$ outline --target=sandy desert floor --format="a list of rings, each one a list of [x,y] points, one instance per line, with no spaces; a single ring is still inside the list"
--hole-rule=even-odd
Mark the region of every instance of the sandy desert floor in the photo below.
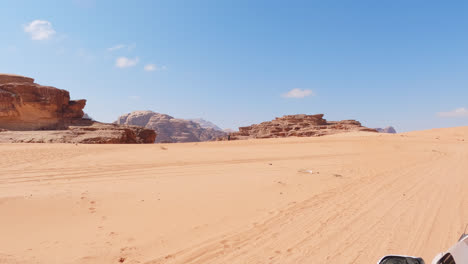
[[[149,263],[375,263],[383,255],[396,253],[423,256],[429,264],[433,257],[456,242],[468,219],[468,126],[391,135],[368,133],[354,133],[314,138],[293,138],[244,141],[151,145],[0,144],[0,263]]]

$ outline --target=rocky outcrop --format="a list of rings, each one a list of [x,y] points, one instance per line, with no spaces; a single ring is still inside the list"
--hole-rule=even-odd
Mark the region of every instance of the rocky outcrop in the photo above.
[[[25,131],[14,131],[0,130],[0,143],[72,143],[95,144],[121,144],[154,143],[156,138],[156,134],[154,130],[133,126],[125,126],[113,124],[107,124],[95,122],[88,126],[70,126],[65,130],[57,130]]]
[[[11,130],[31,130],[54,129],[64,129],[68,126],[80,123],[84,114],[83,109],[86,104],[86,100],[70,100],[70,96],[68,91],[48,86],[44,86],[34,83],[34,79],[26,77],[14,75],[0,74],[0,128]]]
[[[381,128],[375,128],[375,130],[376,130],[380,133],[389,133],[393,134],[397,133],[395,129],[391,126],[387,126],[389,127]]]
[[[155,142],[160,143],[191,142],[210,141],[226,135],[226,133],[210,128],[204,128],[195,122],[187,120],[174,118],[171,116],[164,114],[156,113],[152,111],[137,111],[120,116],[114,124],[133,125],[144,127],[155,130],[158,135]]]
[[[37,143],[41,142],[54,143],[153,143],[157,137],[154,130],[133,126],[121,126],[113,124],[107,124],[96,122],[84,115],[83,109],[86,104],[86,100],[70,100],[69,92],[53,87],[36,84],[32,78],[15,75],[0,74],[0,142],[30,142]]]
[[[297,115],[287,115],[270,121],[239,128],[239,132],[230,133],[229,138],[233,140],[255,138],[268,138],[291,137],[293,136],[300,137],[321,136],[352,131],[362,131],[377,132],[376,130],[365,127],[362,126],[360,122],[354,120],[330,121],[323,119],[324,114],[310,115],[301,114]]]
[[[191,121],[197,123],[203,128],[209,128],[220,131],[223,131],[223,129],[222,129],[213,123],[209,121],[205,120],[201,118],[196,118],[198,119],[188,119],[186,120]]]
[[[34,83],[34,79],[32,78],[22,76],[18,75],[10,74],[1,74],[0,72],[0,86],[1,84],[12,83]]]

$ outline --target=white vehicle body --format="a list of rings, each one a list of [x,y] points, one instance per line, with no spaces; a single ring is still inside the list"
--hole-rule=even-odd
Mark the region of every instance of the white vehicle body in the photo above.
[[[468,264],[468,234],[466,234],[466,227],[465,231],[457,243],[445,252],[439,254],[432,260],[431,264]],[[401,263],[410,264],[425,264],[424,260],[421,258],[411,256],[397,255],[387,255],[380,259],[376,264],[403,264]]]
[[[432,264],[443,264],[448,263],[452,264],[452,262],[447,261],[445,260],[447,259],[451,256],[456,264],[463,264],[468,263],[468,235],[464,235],[457,244],[456,244],[450,248],[447,252],[443,253],[441,253],[434,258],[432,262]]]

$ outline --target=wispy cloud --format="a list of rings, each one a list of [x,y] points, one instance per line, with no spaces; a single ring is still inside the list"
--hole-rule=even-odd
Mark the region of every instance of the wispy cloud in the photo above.
[[[32,40],[45,40],[51,38],[54,34],[55,36],[56,32],[53,28],[51,22],[43,20],[34,20],[24,27],[24,31],[29,34],[30,34]]]
[[[123,48],[127,46],[123,44],[118,44],[120,45],[116,45],[107,49],[109,51],[115,51]]]
[[[136,44],[134,43],[129,45],[125,44],[119,44],[109,48],[107,50],[111,52],[114,51],[116,51],[122,49],[133,50],[136,46]]]
[[[144,70],[147,71],[155,71],[157,70],[157,66],[154,64],[148,64],[144,66]]]
[[[142,97],[134,95],[133,96],[129,96],[130,99],[134,100],[138,100]]]
[[[144,70],[147,71],[157,71],[166,70],[167,68],[167,67],[163,65],[164,66],[159,66],[155,64],[148,64],[144,66]]]
[[[437,116],[441,117],[445,117],[449,118],[454,117],[468,117],[468,109],[462,107],[457,109],[456,109],[452,111],[446,112],[439,112],[438,111]]]
[[[295,88],[282,95],[282,97],[289,98],[303,98],[309,96],[313,96],[315,95],[312,90],[307,89],[303,89]]]
[[[125,57],[120,57],[116,59],[116,64],[115,62],[116,67],[121,68],[125,68],[132,67],[138,64],[139,60],[139,58],[137,57],[133,59]]]

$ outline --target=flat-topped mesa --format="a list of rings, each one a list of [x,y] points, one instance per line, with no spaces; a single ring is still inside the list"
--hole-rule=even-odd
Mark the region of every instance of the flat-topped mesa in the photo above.
[[[82,118],[84,114],[83,109],[86,104],[86,100],[70,100],[70,96],[68,91],[49,86],[44,86],[34,83],[34,79],[16,75],[4,74],[0,74],[0,128],[11,130],[48,130],[65,129],[70,125],[90,125],[90,122]]]
[[[230,139],[235,140],[239,139],[260,138],[269,138],[290,137],[294,136],[299,137],[320,136],[345,132],[354,131],[362,131],[377,132],[376,130],[361,126],[361,123],[355,120],[329,121],[323,118],[324,114],[311,115],[299,114],[297,115],[286,115],[282,117],[276,118],[274,120],[260,123],[245,127],[239,127],[239,132],[230,133]]]

